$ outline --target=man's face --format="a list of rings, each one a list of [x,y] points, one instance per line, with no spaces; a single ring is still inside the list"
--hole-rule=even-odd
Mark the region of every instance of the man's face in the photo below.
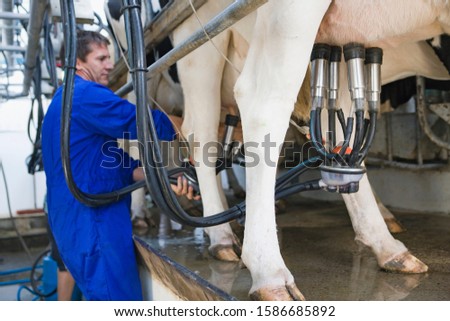
[[[93,81],[106,86],[109,82],[109,72],[113,69],[113,65],[108,49],[106,45],[91,44],[92,51],[86,56],[86,61],[82,61],[79,59],[77,59],[77,74],[83,78],[87,80]]]

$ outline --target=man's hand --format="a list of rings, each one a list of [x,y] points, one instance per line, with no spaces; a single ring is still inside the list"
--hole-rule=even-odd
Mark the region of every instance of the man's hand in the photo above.
[[[181,176],[180,175],[177,179],[177,185],[171,184],[171,185],[173,192],[179,196],[185,195],[189,200],[198,200],[201,198],[200,195],[194,196],[194,190],[192,186],[189,186],[188,181],[187,179]]]
[[[187,179],[185,177],[179,176],[177,179],[177,185],[171,183],[171,187],[175,194],[179,196],[185,196],[190,200],[200,200],[201,196],[200,195],[194,196],[194,190],[192,186],[189,186]],[[133,177],[134,181],[144,180],[145,178],[143,170],[141,167],[137,168],[133,171]]]

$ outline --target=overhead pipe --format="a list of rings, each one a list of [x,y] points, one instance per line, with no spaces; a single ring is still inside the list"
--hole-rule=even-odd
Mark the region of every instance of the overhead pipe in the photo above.
[[[29,20],[30,16],[29,14],[13,13],[15,12],[0,11],[0,19],[5,20]],[[5,10],[4,8],[3,10]]]
[[[46,11],[48,7],[48,0],[31,0],[30,9],[30,15],[29,22],[27,30],[28,36],[28,41],[25,58],[24,67],[25,65],[24,71],[23,94],[27,95],[31,86],[32,78],[34,71],[36,67],[36,58],[39,53],[40,43],[40,36],[44,21],[44,16]]]
[[[166,70],[172,65],[182,58],[222,32],[264,4],[268,2],[268,0],[239,0],[230,5],[223,11],[195,33],[147,68],[147,79],[154,75]],[[132,91],[133,87],[132,82],[129,82],[116,91],[116,94],[122,97]]]

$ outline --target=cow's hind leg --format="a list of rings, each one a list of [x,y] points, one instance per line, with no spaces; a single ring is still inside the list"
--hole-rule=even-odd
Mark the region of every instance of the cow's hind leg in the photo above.
[[[388,228],[391,233],[399,233],[404,232],[407,230],[393,214],[382,202],[379,198],[375,192],[374,194],[378,208]]]
[[[244,69],[236,85],[235,92],[240,111],[244,137],[246,158],[246,216],[242,260],[251,273],[253,283],[250,292],[252,298],[260,300],[300,300],[305,299],[295,284],[293,276],[284,263],[278,243],[275,214],[274,190],[279,152],[284,139],[300,86],[308,65],[310,53],[318,26],[330,1],[271,1],[259,10],[253,37]],[[307,13],[307,19],[301,19],[301,13]]]
[[[378,263],[381,268],[386,270],[409,273],[424,273],[427,269],[426,265],[410,254],[404,244],[393,237],[388,229],[387,224],[384,220],[366,174],[359,183],[359,191],[356,193],[342,195],[348,210],[356,236],[357,241],[371,248],[377,258]],[[348,90],[344,90],[345,85],[341,86],[341,107],[346,110],[347,115],[351,105],[350,95]],[[341,73],[341,83],[346,84],[346,73]],[[338,136],[338,141],[343,139]],[[344,67],[340,70],[346,70]]]
[[[403,243],[393,238],[381,216],[374,196],[366,176],[364,176],[360,183],[360,188],[358,192],[353,194],[342,195],[346,203],[356,236],[356,240],[370,247],[375,254],[379,265],[382,269],[390,271],[406,273],[423,273],[429,270],[427,266],[409,252]]]

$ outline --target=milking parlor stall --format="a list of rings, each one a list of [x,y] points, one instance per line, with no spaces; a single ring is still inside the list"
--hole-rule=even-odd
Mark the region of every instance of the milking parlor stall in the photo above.
[[[352,1],[335,1],[314,13],[316,22],[305,12],[297,19],[312,23],[304,46],[297,48],[299,63],[284,51],[291,47],[281,28],[266,26],[279,20],[258,21],[258,15],[270,17],[277,1],[257,0],[218,1],[196,0],[139,0],[74,1],[0,0],[0,90],[0,300],[56,300],[57,268],[50,254],[46,208],[46,180],[42,159],[41,128],[48,106],[56,89],[62,85],[66,94],[61,113],[61,149],[67,184],[77,200],[90,206],[104,206],[131,192],[130,220],[145,300],[202,301],[302,299],[317,301],[450,301],[450,43],[449,30],[436,23],[421,26],[424,38],[399,42],[415,32],[405,29],[406,36],[393,34],[378,41],[346,40],[349,36],[327,37],[334,12]],[[126,134],[117,141],[123,151],[140,160],[146,178],[120,191],[95,196],[80,190],[71,176],[69,137],[74,67],[76,29],[96,30],[108,38],[114,67],[109,73],[109,89],[136,105],[138,140],[128,140]],[[184,121],[174,124],[178,134],[174,142],[159,142],[149,108],[159,109]],[[181,176],[187,180],[201,200],[191,200],[174,194],[169,186]],[[450,17],[448,1],[433,1],[438,6]],[[358,1],[369,10],[375,9],[368,1]],[[379,16],[373,30],[382,25],[384,16]],[[60,54],[64,42],[66,57],[62,62]],[[280,285],[278,272],[280,265],[284,275]],[[279,1],[279,6],[289,7],[289,1]],[[73,300],[85,300],[79,292]],[[286,57],[291,67],[282,67]]]

